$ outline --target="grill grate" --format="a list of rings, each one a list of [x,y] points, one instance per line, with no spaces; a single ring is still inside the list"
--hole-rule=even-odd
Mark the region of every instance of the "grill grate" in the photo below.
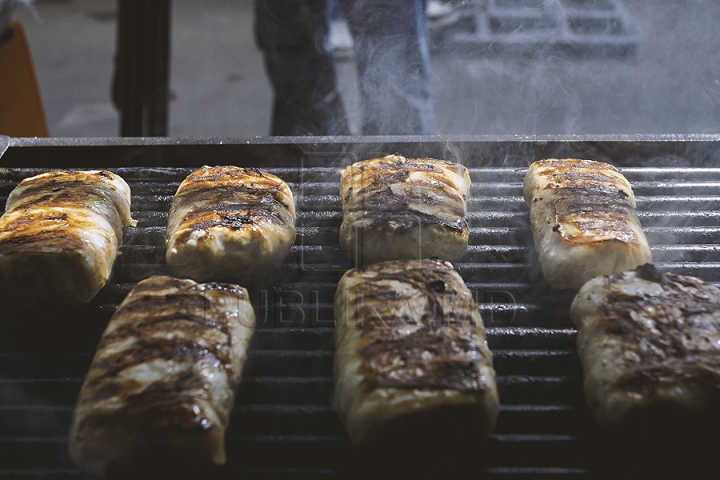
[[[575,353],[575,332],[568,315],[572,293],[550,291],[541,278],[529,229],[529,218],[521,196],[525,168],[509,167],[469,168],[473,184],[470,202],[471,246],[456,266],[475,295],[488,329],[488,341],[493,352],[502,407],[496,430],[484,448],[481,470],[486,478],[540,478],[561,475],[588,478],[620,467],[610,459],[584,403],[580,366]],[[332,372],[333,346],[332,301],[338,279],[350,265],[337,244],[341,218],[337,168],[312,166],[305,168],[266,168],[286,180],[295,194],[299,212],[297,240],[281,271],[248,286],[259,321],[227,436],[228,464],[215,472],[216,478],[244,477],[263,478],[341,478],[354,468],[354,454],[329,404],[333,389]],[[0,327],[0,478],[84,478],[68,458],[66,438],[75,399],[105,324],[119,303],[136,282],[152,274],[165,273],[163,243],[168,206],[179,183],[193,168],[165,168],[119,167],[113,169],[127,180],[133,191],[133,212],[139,226],[129,229],[110,283],[89,306],[72,312],[61,312],[52,318],[3,318]],[[635,189],[639,213],[659,269],[700,276],[716,284],[720,282],[720,194],[720,168],[631,167],[622,169]],[[21,167],[0,169],[0,207],[20,179],[49,169]]]

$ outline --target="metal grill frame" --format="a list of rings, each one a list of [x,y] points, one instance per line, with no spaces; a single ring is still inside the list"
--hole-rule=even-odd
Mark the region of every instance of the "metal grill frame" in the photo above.
[[[228,465],[211,473],[216,478],[243,477],[258,478],[377,477],[372,458],[351,449],[329,405],[332,392],[333,325],[331,307],[334,285],[350,263],[337,246],[337,231],[341,218],[337,184],[339,168],[355,161],[389,153],[454,160],[469,166],[474,185],[469,203],[471,238],[469,252],[456,266],[475,295],[484,317],[499,379],[502,408],[496,432],[470,464],[488,478],[597,477],[669,472],[691,459],[702,473],[716,466],[703,456],[719,442],[702,437],[699,445],[669,446],[669,452],[682,461],[657,469],[658,446],[646,451],[628,450],[598,430],[583,403],[581,370],[574,350],[575,331],[566,312],[574,292],[553,292],[545,285],[535,264],[527,210],[521,197],[521,182],[528,164],[541,158],[572,157],[605,161],[620,167],[635,189],[639,214],[660,269],[700,276],[720,285],[720,149],[720,135],[684,136],[482,137],[306,137],[227,139],[17,139],[0,136],[0,207],[15,182],[50,168],[110,168],[125,176],[133,188],[133,211],[140,224],[126,233],[124,246],[109,284],[88,307],[44,319],[4,318],[0,324],[0,478],[85,478],[67,458],[65,437],[76,395],[100,334],[117,304],[139,279],[164,272],[162,244],[168,204],[180,180],[194,168],[207,164],[262,167],[285,178],[293,189],[298,207],[298,239],[282,270],[249,286],[261,326],[256,332],[227,438]],[[411,461],[396,458],[393,472],[407,473]],[[443,478],[443,465],[425,474]]]

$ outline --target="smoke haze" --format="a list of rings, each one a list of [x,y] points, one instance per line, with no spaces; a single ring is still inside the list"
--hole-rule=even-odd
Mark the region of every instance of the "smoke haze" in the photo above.
[[[639,32],[639,42],[636,54],[621,58],[599,58],[580,60],[549,55],[541,51],[534,56],[522,58],[489,55],[478,59],[448,56],[434,56],[433,67],[438,133],[468,134],[548,134],[667,133],[718,133],[720,129],[718,105],[720,101],[720,66],[715,49],[720,31],[714,21],[720,13],[720,3],[708,1],[633,0],[621,2],[625,12],[636,22]]]
[[[464,54],[452,51],[432,54],[432,66],[436,132],[440,134],[493,134],[716,133],[720,131],[720,63],[718,59],[720,3],[713,0],[618,0],[628,17],[634,20],[639,34],[636,54],[622,58],[591,58],[582,60],[554,56],[543,50],[521,57],[505,54]],[[172,13],[171,86],[174,96],[170,106],[170,136],[248,136],[268,134],[272,94],[252,33],[252,0],[174,0]],[[52,136],[115,136],[118,132],[109,98],[114,44],[114,0],[41,0],[35,4],[45,24],[37,25],[23,8],[14,15],[24,23],[30,43]],[[339,82],[353,133],[358,133],[361,120],[353,61],[338,61]],[[546,4],[568,5],[601,4],[600,0],[545,0]],[[539,4],[529,0],[484,0],[477,4]],[[101,120],[78,114],[86,111],[107,113]]]

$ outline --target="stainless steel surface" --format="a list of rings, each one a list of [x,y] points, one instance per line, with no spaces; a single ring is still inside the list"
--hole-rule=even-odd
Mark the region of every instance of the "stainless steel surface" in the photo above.
[[[358,461],[331,409],[333,341],[332,301],[337,281],[350,264],[337,243],[341,216],[337,177],[340,166],[380,151],[441,156],[442,151],[456,155],[469,167],[473,184],[468,206],[471,229],[469,252],[455,265],[479,301],[494,355],[502,407],[497,427],[472,468],[490,478],[599,477],[644,469],[643,459],[617,458],[593,422],[584,403],[580,367],[574,349],[575,330],[567,314],[573,292],[552,292],[536,266],[527,210],[522,199],[522,182],[528,163],[555,152],[633,165],[621,168],[635,189],[639,213],[658,269],[699,276],[720,284],[720,167],[716,167],[720,148],[718,137],[688,137],[541,139],[479,138],[448,139],[395,137],[376,139],[251,139],[246,141],[190,140],[181,142],[143,139],[73,140],[40,140],[10,139],[8,151],[0,159],[0,208],[18,180],[55,167],[108,166],[127,180],[133,191],[133,214],[140,224],[128,231],[110,283],[89,306],[75,311],[58,312],[49,318],[2,318],[0,325],[0,478],[84,478],[67,457],[66,435],[75,398],[101,332],[118,303],[136,282],[154,273],[165,273],[163,241],[169,203],[180,181],[197,165],[230,163],[261,166],[285,179],[293,190],[298,206],[298,239],[281,270],[248,286],[259,322],[227,438],[228,464],[212,474],[217,478],[344,478],[369,466]]]

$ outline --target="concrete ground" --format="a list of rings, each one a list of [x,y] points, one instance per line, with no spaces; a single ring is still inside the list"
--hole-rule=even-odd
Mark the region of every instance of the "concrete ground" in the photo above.
[[[720,3],[713,0],[624,0],[625,9],[638,23],[641,39],[637,54],[631,58],[578,60],[542,55],[521,58],[451,54],[433,55],[433,68],[437,134],[713,133],[720,133],[720,62],[717,51],[720,40]],[[252,33],[252,0],[173,0],[170,126],[170,136],[251,136],[268,134],[272,95]],[[37,0],[35,5],[43,23],[37,23],[27,11],[20,7],[15,16],[26,28],[52,136],[118,136],[118,116],[109,99],[115,36],[116,6],[115,0]],[[359,118],[352,61],[338,63],[338,75],[352,126],[356,132]]]

